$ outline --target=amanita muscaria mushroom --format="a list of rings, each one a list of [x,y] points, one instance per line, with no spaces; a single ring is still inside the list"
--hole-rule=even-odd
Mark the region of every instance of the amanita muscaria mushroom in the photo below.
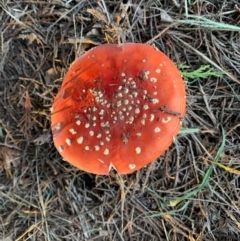
[[[56,147],[65,160],[82,170],[97,174],[108,174],[110,169],[114,168],[119,174],[126,174],[138,170],[154,160],[168,148],[179,131],[185,113],[186,103],[185,88],[184,83],[179,72],[173,63],[166,55],[150,46],[143,44],[127,43],[122,45],[106,44],[93,48],[74,61],[67,73],[60,89],[54,101],[51,115],[53,139]]]

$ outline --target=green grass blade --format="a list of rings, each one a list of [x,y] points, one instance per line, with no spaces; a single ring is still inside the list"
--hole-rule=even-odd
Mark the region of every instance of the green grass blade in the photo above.
[[[182,24],[195,26],[200,27],[206,29],[221,31],[240,31],[240,27],[233,25],[223,23],[214,21],[201,16],[193,15],[189,15],[187,19],[177,20],[175,21],[178,23]]]
[[[181,202],[191,197],[192,196],[196,195],[199,191],[205,187],[206,185],[207,184],[212,172],[214,164],[216,164],[220,157],[220,156],[224,149],[226,139],[225,138],[225,132],[223,128],[224,127],[221,127],[222,137],[222,141],[221,145],[218,150],[216,156],[215,156],[213,161],[211,165],[205,174],[203,179],[201,183],[198,187],[191,191],[181,196],[174,200],[169,202],[168,206],[174,207]]]
[[[180,135],[192,134],[199,133],[200,132],[200,128],[181,128],[179,132]]]

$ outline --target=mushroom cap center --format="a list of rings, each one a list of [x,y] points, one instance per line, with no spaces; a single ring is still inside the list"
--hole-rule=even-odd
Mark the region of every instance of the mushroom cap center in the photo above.
[[[112,44],[102,45],[87,52],[75,61],[71,66],[54,101],[52,116],[52,128],[54,143],[63,157],[69,162],[83,170],[99,174],[108,174],[110,167],[114,168],[121,174],[134,171],[144,166],[153,160],[169,147],[181,126],[182,119],[185,113],[185,87],[179,72],[169,58],[162,53],[147,45],[127,43],[120,46]]]

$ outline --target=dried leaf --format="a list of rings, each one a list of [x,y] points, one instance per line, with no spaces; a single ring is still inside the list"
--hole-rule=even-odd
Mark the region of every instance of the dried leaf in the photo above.
[[[100,230],[99,233],[100,237],[108,237],[109,236],[109,232],[106,230]]]
[[[160,8],[161,16],[161,22],[172,23],[173,21],[172,17],[165,11],[161,9]]]
[[[86,44],[90,45],[88,44],[99,45],[100,45],[100,42],[93,41],[93,40],[89,38],[84,37],[82,38],[77,39],[75,38],[68,38],[68,40],[62,43],[68,43],[75,44],[77,43]]]
[[[41,42],[37,35],[33,33],[29,33],[31,34],[21,34],[17,37],[23,39],[23,40],[27,40],[28,42],[28,44],[32,44],[34,40],[35,42],[36,40],[37,44],[40,44]]]
[[[19,163],[20,152],[14,149],[12,149],[8,147],[3,147],[1,151],[1,152],[3,159],[3,165],[5,170],[7,170],[11,169],[11,166],[16,167],[20,164]]]
[[[48,85],[54,81],[54,80],[58,78],[58,74],[56,70],[53,68],[51,68],[47,70],[46,73],[45,80],[47,85]]]
[[[105,24],[108,24],[108,22],[107,18],[101,10],[97,11],[99,10],[93,9],[87,9],[87,12],[91,14],[99,20],[103,21]]]
[[[32,106],[31,104],[31,100],[29,95],[28,92],[29,91],[26,91],[25,96],[24,108],[27,110],[30,110]]]
[[[42,145],[46,143],[50,143],[51,141],[51,137],[50,133],[46,133],[42,135],[41,135],[37,138],[34,140],[34,144],[35,143],[38,145]]]

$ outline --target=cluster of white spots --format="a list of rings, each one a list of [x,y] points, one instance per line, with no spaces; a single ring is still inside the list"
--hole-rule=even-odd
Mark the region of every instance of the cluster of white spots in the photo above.
[[[139,77],[140,80],[145,81],[148,79],[150,72],[151,71],[148,71],[142,70],[138,77]]]
[[[109,121],[105,121],[107,122],[102,122],[100,123],[100,127],[104,128],[105,127],[109,127],[110,124]]]
[[[109,85],[109,88],[114,91],[109,94],[99,86],[100,87],[82,89],[82,96],[78,98],[84,103],[85,97],[88,98],[86,106],[78,109],[74,117],[73,126],[70,126],[69,131],[69,136],[64,140],[68,147],[76,143],[86,152],[91,152],[96,151],[105,156],[108,156],[112,153],[109,144],[114,145],[112,137],[113,138],[119,137],[124,146],[131,145],[134,143],[130,139],[142,138],[145,132],[145,127],[149,135],[148,128],[152,128],[152,133],[159,133],[160,131],[158,114],[155,110],[159,108],[159,98],[156,84],[158,80],[156,77],[156,73],[158,74],[162,71],[158,67],[153,74],[145,68],[134,76],[128,76],[128,74],[124,72],[120,73],[121,80],[114,84]],[[142,154],[143,147],[140,145],[132,147],[136,155]],[[58,131],[62,129],[61,123],[57,123],[54,129]],[[171,118],[170,116],[162,120],[162,123],[170,122]],[[132,163],[128,165],[131,170],[136,169],[136,165]],[[64,146],[59,144],[58,148],[60,152],[64,152]],[[124,130],[125,134],[121,134],[119,127],[120,127]],[[146,59],[141,59],[143,63],[147,61]],[[98,160],[103,163],[103,160],[99,159]],[[146,88],[149,84],[151,86]]]

